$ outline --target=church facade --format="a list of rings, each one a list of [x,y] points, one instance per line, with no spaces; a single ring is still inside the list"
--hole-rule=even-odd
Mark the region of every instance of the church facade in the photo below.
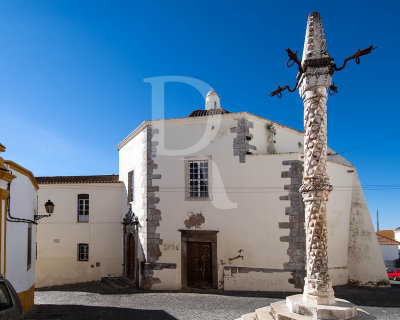
[[[118,145],[120,164],[120,179],[132,194],[129,200],[139,221],[137,237],[142,249],[137,255],[142,264],[141,286],[145,288],[162,289],[200,288],[205,287],[229,290],[299,290],[303,287],[305,255],[304,208],[299,188],[301,184],[303,168],[303,133],[246,112],[230,113],[221,108],[219,97],[213,89],[207,96],[205,110],[197,110],[186,118],[145,121]],[[328,206],[329,268],[334,284],[377,282],[387,279],[384,265],[355,167],[343,158],[331,151],[328,167],[329,175],[334,188]]]
[[[231,113],[221,108],[219,95],[212,89],[206,97],[205,109],[192,112],[188,117],[145,121],[118,145],[119,157],[119,179],[122,183],[125,197],[115,215],[120,221],[120,243],[116,252],[121,265],[119,275],[131,278],[132,282],[143,288],[157,290],[166,289],[207,288],[234,290],[297,291],[302,289],[305,273],[305,249],[304,208],[299,188],[302,182],[303,166],[303,133],[247,112]],[[355,166],[331,150],[328,159],[328,169],[333,188],[328,206],[329,271],[335,286],[349,282],[375,284],[387,279],[385,268]],[[131,208],[125,216],[127,203]]]

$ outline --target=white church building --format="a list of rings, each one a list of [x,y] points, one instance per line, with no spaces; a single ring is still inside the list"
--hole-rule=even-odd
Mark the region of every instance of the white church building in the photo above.
[[[101,187],[101,181],[92,185],[81,183],[68,190],[68,200],[61,201],[57,212],[63,212],[61,206],[71,206],[64,214],[73,217],[70,222],[81,226],[63,238],[57,237],[59,243],[54,242],[55,236],[63,227],[61,220],[68,218],[54,215],[42,223],[52,224],[43,229],[39,222],[38,237],[37,286],[97,280],[105,276],[125,276],[142,288],[155,290],[164,289],[209,288],[233,290],[300,291],[303,286],[305,271],[305,249],[304,208],[299,188],[302,182],[303,164],[303,132],[288,127],[247,112],[231,113],[221,108],[219,95],[212,89],[206,97],[205,110],[194,110],[188,117],[145,121],[123,140],[117,147],[119,154],[119,182],[114,181],[117,187]],[[333,187],[328,206],[329,271],[335,286],[350,282],[362,284],[377,284],[387,281],[387,274],[355,166],[329,149],[328,171]],[[79,278],[79,268],[80,242],[86,231],[103,243],[109,241],[109,245],[89,244],[87,256],[93,277]],[[39,185],[39,199],[61,199],[68,183],[56,182],[49,184],[50,177],[37,178]],[[75,261],[58,263],[57,272],[52,272],[52,262],[63,259],[55,247],[66,241],[72,250],[68,257]],[[79,194],[91,194],[87,209],[91,212],[88,221],[79,221],[78,213],[83,214],[85,203]],[[80,225],[91,223],[92,217],[103,222],[103,229],[86,228]],[[63,265],[67,268],[78,268],[69,279],[57,279],[63,273]],[[107,190],[112,193],[113,209],[102,210],[108,199]],[[103,264],[100,260],[106,258],[109,262],[112,254],[115,263]],[[103,193],[94,203],[99,188]],[[45,262],[50,256],[53,260],[50,264]],[[127,215],[127,204],[132,206]],[[119,197],[120,205],[113,201]],[[92,205],[99,209],[92,210]]]

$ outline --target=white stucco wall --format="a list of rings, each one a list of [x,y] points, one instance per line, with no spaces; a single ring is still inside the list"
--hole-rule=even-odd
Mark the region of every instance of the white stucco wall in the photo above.
[[[239,166],[238,159],[228,154],[233,151],[214,146],[222,152],[219,154],[213,150],[212,171],[213,201],[184,201],[184,163],[181,159],[162,157],[158,159],[159,168],[158,172],[163,176],[160,182],[160,203],[158,207],[161,211],[163,219],[157,231],[164,242],[161,248],[162,255],[159,262],[177,263],[177,267],[173,289],[179,289],[181,285],[181,251],[170,248],[181,248],[181,234],[177,229],[186,229],[184,222],[188,218],[190,213],[202,213],[206,222],[198,229],[203,230],[218,230],[218,244],[219,280],[224,282],[224,289],[229,290],[280,290],[288,290],[293,287],[287,282],[290,273],[263,273],[259,275],[264,281],[252,277],[249,283],[249,274],[238,274],[234,277],[230,274],[225,274],[223,269],[225,265],[245,267],[260,267],[274,269],[283,269],[283,262],[288,262],[287,249],[289,244],[279,241],[280,236],[286,236],[289,231],[278,229],[278,223],[289,219],[284,215],[286,203],[279,200],[279,195],[284,195],[283,186],[285,182],[279,177],[284,169],[281,164],[282,160],[289,157],[280,155],[262,156],[252,156],[247,158],[249,163]],[[168,276],[162,270],[155,275],[160,278],[161,284],[154,285],[154,289],[163,289],[171,284],[171,280],[166,281]],[[238,255],[241,248],[244,258],[229,263],[229,259]],[[264,170],[259,170],[263,162],[270,165]],[[162,192],[168,190],[169,186],[174,186],[175,192]],[[243,174],[239,174],[242,168],[248,170]],[[265,185],[274,187],[274,189],[265,189]]]
[[[274,148],[276,153],[301,152],[303,151],[303,133],[299,131],[293,129],[253,115],[245,113],[245,117],[253,122],[253,128],[249,131],[253,134],[253,138],[250,143],[254,145],[258,148],[251,153],[255,154],[267,154],[267,132],[266,128],[267,124],[272,126],[275,132],[273,139],[275,141]]]
[[[354,172],[352,199],[352,203],[350,216],[349,251],[349,279],[354,282],[362,284],[367,284],[379,282],[388,279],[381,251],[377,240],[376,235],[368,208],[357,172]]]
[[[396,230],[394,230],[395,234],[395,240],[399,242],[400,242],[400,229]],[[398,247],[399,253],[400,255],[400,244]]]
[[[127,195],[128,181],[128,173],[133,170],[134,172],[134,201],[131,202],[132,206],[132,210],[141,222],[142,227],[145,223],[144,213],[145,215],[143,194],[145,189],[143,183],[145,161],[143,153],[146,151],[146,145],[145,140],[146,136],[145,131],[141,131],[121,149],[119,151],[119,180],[123,182],[124,191]],[[140,242],[143,244],[145,240],[143,233],[139,233]],[[142,259],[142,247],[138,253],[138,259]]]
[[[98,280],[102,277],[121,276],[123,269],[123,227],[121,223],[123,215],[126,211],[126,194],[122,183],[90,183],[86,184],[41,184],[39,192],[39,204],[45,203],[50,198],[55,204],[54,214],[49,218],[39,220],[37,238],[38,252],[36,276],[36,286],[40,287],[65,284]],[[77,194],[89,194],[89,223],[77,222]],[[89,261],[77,261],[77,248],[79,243],[89,243]],[[95,265],[100,262],[100,266]]]
[[[400,259],[399,258],[399,254],[398,245],[380,245],[380,247],[382,254],[383,259],[385,263],[386,267],[396,267],[396,260]]]
[[[228,290],[280,290],[295,291],[293,285],[288,282],[291,273],[283,270],[283,264],[289,261],[287,253],[288,243],[280,241],[281,237],[288,236],[290,230],[278,228],[278,222],[288,222],[289,218],[285,213],[285,207],[290,206],[290,201],[282,201],[278,197],[288,195],[283,186],[290,183],[290,178],[281,178],[281,172],[290,169],[282,164],[282,160],[301,160],[303,133],[275,123],[274,147],[277,154],[267,154],[267,125],[271,121],[246,113],[219,116],[153,121],[143,124],[142,129],[148,124],[157,132],[152,140],[157,142],[154,174],[161,174],[161,179],[153,180],[153,185],[160,186],[156,195],[161,201],[155,207],[161,211],[162,220],[156,230],[162,240],[160,248],[162,254],[157,263],[176,263],[176,269],[154,270],[154,276],[162,281],[153,285],[151,289],[181,289],[181,229],[187,229],[184,223],[191,213],[201,213],[206,221],[196,230],[217,230],[218,274],[219,287]],[[328,163],[328,173],[334,188],[328,203],[328,233],[330,274],[334,285],[346,284],[349,279],[361,279],[364,268],[363,262],[370,264],[367,276],[370,282],[385,279],[385,268],[373,262],[380,254],[376,239],[366,237],[370,252],[363,255],[365,260],[349,259],[349,241],[353,240],[351,253],[365,247],[362,242],[353,243],[359,229],[364,235],[373,232],[371,220],[362,192],[354,166],[336,155]],[[185,201],[185,159],[197,156],[210,158],[211,180],[209,184],[212,197],[209,201]],[[137,129],[133,139],[128,139],[119,145],[120,159],[120,179],[125,180],[130,169],[139,170],[145,164],[141,156],[146,147],[143,138],[144,132]],[[239,157],[233,155],[233,141],[237,134],[231,132],[231,128],[237,126],[238,118],[245,118],[254,123],[249,133],[254,136],[249,143],[257,147],[246,159],[246,163],[239,163]],[[232,274],[226,266],[264,269],[262,271]],[[354,207],[357,202],[363,209],[357,211],[363,218],[354,224]],[[142,215],[140,195],[134,212]],[[244,258],[229,260],[240,254]]]
[[[31,254],[31,265],[29,269],[27,264],[28,240],[28,223],[20,222],[13,222],[7,221],[6,240],[6,270],[5,275],[18,293],[28,290],[34,285],[35,265],[36,226],[32,223]],[[34,212],[37,207],[37,192],[29,177],[13,169],[13,174],[17,177],[11,182],[10,195],[10,215],[14,217],[32,220],[34,219]]]

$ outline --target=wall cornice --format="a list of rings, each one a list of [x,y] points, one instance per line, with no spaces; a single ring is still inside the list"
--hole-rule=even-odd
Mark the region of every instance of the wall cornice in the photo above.
[[[10,169],[18,172],[28,177],[30,180],[35,189],[38,190],[39,188],[39,187],[36,181],[32,172],[14,162],[10,160],[4,160],[5,164],[7,164]]]
[[[257,121],[267,122],[271,122],[275,125],[282,129],[289,131],[295,134],[303,134],[303,131],[298,130],[281,124],[273,121],[251,113],[246,111],[242,112],[214,115],[194,117],[188,117],[174,118],[154,120],[148,120],[143,122],[133,131],[124,139],[117,145],[117,150],[119,150],[123,147],[149,125],[169,124],[186,123],[196,123],[205,122],[211,119],[215,120],[220,119],[236,119],[239,117],[251,118]]]

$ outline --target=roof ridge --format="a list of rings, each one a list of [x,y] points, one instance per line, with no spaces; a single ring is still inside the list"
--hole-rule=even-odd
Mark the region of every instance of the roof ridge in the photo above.
[[[48,176],[36,177],[37,184],[54,184],[61,183],[59,184],[78,183],[120,183],[119,179],[119,175],[114,174],[110,175],[99,175],[65,176]]]
[[[98,174],[96,175],[65,175],[49,176],[38,176],[35,178],[40,178],[57,177],[86,177],[103,176],[118,176],[118,174],[102,174],[98,175]]]
[[[392,244],[396,244],[400,245],[400,242],[394,239],[392,239],[386,236],[384,236],[380,234],[376,233],[377,237],[381,237],[385,239],[390,241],[391,242],[396,242]]]
[[[226,114],[231,113],[231,112],[224,109],[220,107],[221,108],[213,109],[207,109],[209,110],[201,109],[197,109],[191,112],[188,117],[193,117],[204,116],[215,115]]]

